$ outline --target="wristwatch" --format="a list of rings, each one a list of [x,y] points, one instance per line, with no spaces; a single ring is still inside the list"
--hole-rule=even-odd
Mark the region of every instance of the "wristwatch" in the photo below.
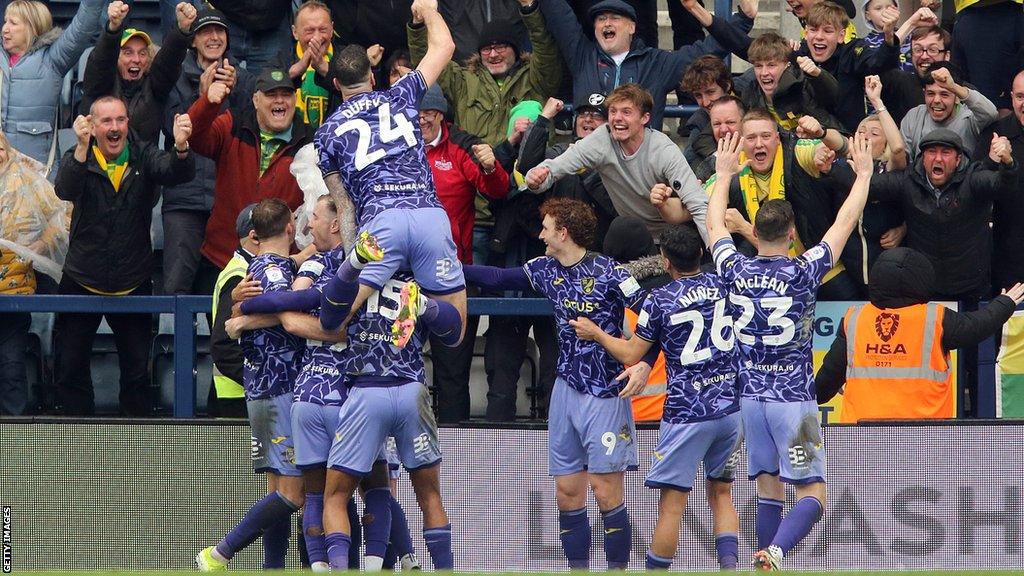
[[[190,150],[190,146],[188,141],[186,141],[185,144],[184,149],[179,149],[176,144],[174,147],[175,152],[179,154],[185,154],[189,152]]]

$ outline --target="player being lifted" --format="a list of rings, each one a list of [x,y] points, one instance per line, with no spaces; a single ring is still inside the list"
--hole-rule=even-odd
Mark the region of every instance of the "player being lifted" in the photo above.
[[[316,133],[315,141],[327,187],[337,201],[342,224],[342,235],[346,248],[355,246],[358,228],[374,236],[386,252],[381,261],[368,264],[359,277],[358,293],[354,298],[346,290],[347,283],[339,279],[325,288],[321,320],[326,329],[339,326],[350,310],[337,304],[351,302],[351,310],[358,310],[370,295],[381,288],[400,269],[410,269],[423,292],[454,305],[461,321],[450,345],[460,343],[466,320],[466,294],[462,268],[452,239],[448,217],[436,194],[417,120],[419,102],[426,89],[434,84],[454,53],[454,43],[434,0],[415,0],[411,6],[413,21],[427,27],[428,50],[417,68],[386,91],[374,91],[374,77],[364,48],[352,44],[335,55],[331,64],[336,88],[341,92],[345,100]],[[395,345],[404,346],[415,326],[415,316],[403,308],[392,327]],[[410,301],[406,293],[402,303]]]
[[[339,217],[333,197],[325,194],[317,200],[309,224],[312,237],[318,252],[300,266],[291,291],[275,291],[244,300],[240,305],[242,314],[227,321],[228,334],[282,324],[288,332],[307,339],[302,363],[294,387],[295,400],[291,410],[296,465],[303,473],[305,492],[303,527],[308,555],[314,571],[325,571],[328,567],[323,525],[324,490],[328,457],[338,424],[339,413],[348,393],[343,370],[349,351],[343,335],[322,330],[318,319],[322,288],[346,262],[339,229]],[[395,542],[405,565],[412,566],[415,561],[404,513],[390,492],[387,462],[379,461],[362,482],[364,508],[363,527],[366,545],[366,571],[380,571],[390,539]],[[347,502],[350,524],[355,531],[359,522],[354,499]],[[358,568],[358,546],[350,550],[349,565]]]
[[[869,142],[858,133],[851,144],[856,179],[834,222],[819,243],[794,259],[787,255],[795,236],[793,208],[785,200],[770,200],[761,205],[754,222],[754,233],[758,241],[758,255],[747,258],[736,251],[725,220],[730,180],[744,168],[738,163],[741,134],[732,134],[719,141],[716,165],[717,177],[709,204],[707,222],[715,265],[728,286],[742,368],[739,374],[742,419],[749,460],[749,478],[756,479],[758,496],[757,525],[758,549],[752,562],[759,570],[778,570],[785,555],[806,536],[824,513],[826,499],[825,454],[820,428],[813,375],[811,345],[816,290],[841,253],[864,208],[873,169]],[[783,482],[795,485],[797,501],[790,513],[781,519],[785,493]]]
[[[651,292],[644,301],[633,338],[625,339],[612,336],[584,317],[571,322],[580,338],[597,342],[617,359],[627,365],[636,363],[657,343],[665,354],[668,379],[668,388],[659,438],[645,486],[661,490],[657,523],[646,559],[647,570],[668,569],[676,553],[681,521],[699,464],[704,463],[707,497],[713,513],[716,550],[721,569],[735,569],[738,561],[738,516],[731,497],[731,491],[741,434],[740,406],[736,387],[738,359],[734,346],[733,321],[727,309],[727,285],[717,274],[701,272],[700,264],[704,252],[702,239],[694,229],[683,226],[672,226],[662,232],[659,242],[666,269],[674,281]]]
[[[549,407],[549,472],[555,478],[561,543],[571,568],[584,569],[589,566],[591,531],[586,505],[588,484],[592,488],[604,521],[606,557],[610,568],[624,569],[628,563],[631,543],[631,525],[624,501],[624,471],[637,467],[637,451],[631,405],[628,397],[642,391],[657,351],[640,364],[624,372],[622,365],[597,344],[578,339],[569,322],[585,315],[610,334],[619,336],[626,306],[638,306],[642,291],[637,281],[610,258],[587,250],[594,240],[596,217],[589,206],[578,200],[558,198],[546,200],[541,206],[542,228],[539,238],[546,244],[545,255],[531,260],[521,267],[507,269],[467,265],[466,280],[489,289],[535,290],[552,301],[558,327],[559,367]],[[621,381],[628,376],[629,380],[625,387]]]

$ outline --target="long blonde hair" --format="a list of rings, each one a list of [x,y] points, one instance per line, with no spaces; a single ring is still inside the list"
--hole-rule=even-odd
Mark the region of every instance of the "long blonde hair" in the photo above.
[[[51,13],[45,4],[37,0],[14,0],[6,7],[5,16],[15,16],[25,23],[27,31],[27,44],[26,49],[32,46],[36,38],[53,29],[53,21]]]

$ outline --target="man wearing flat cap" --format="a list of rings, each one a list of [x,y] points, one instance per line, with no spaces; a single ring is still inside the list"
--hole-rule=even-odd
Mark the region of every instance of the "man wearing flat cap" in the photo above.
[[[980,162],[971,162],[965,154],[961,136],[947,128],[938,128],[926,134],[919,144],[919,153],[912,167],[906,170],[875,175],[871,181],[869,201],[897,202],[906,220],[907,230],[905,245],[924,254],[938,273],[930,300],[976,300],[989,294],[990,288],[991,217],[993,201],[1002,197],[1020,194],[1016,186],[1018,168],[1013,158],[1010,144],[1005,137],[994,135],[989,143],[988,157],[997,166],[992,170]]]
[[[636,36],[637,15],[633,7],[623,0],[603,0],[593,5],[587,13],[594,26],[594,42],[586,37],[572,9],[565,0],[537,0],[551,33],[554,37],[573,77],[574,101],[593,93],[609,93],[621,84],[636,83],[650,92],[654,100],[649,126],[657,131],[661,129],[667,93],[675,90],[686,68],[699,57],[706,54],[714,54],[724,58],[730,53],[717,39],[724,27],[738,28],[744,35],[751,30],[757,6],[744,5],[752,14],[738,13],[728,20],[714,17],[708,29],[712,36],[674,51],[666,51],[647,45]]]

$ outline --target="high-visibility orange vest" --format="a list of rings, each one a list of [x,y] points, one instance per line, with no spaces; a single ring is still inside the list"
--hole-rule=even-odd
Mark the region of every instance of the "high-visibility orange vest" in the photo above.
[[[955,417],[955,393],[949,354],[942,349],[942,324],[945,308],[937,304],[921,304],[892,309],[881,309],[869,304],[851,307],[845,317],[847,340],[847,368],[841,422],[852,423],[867,419],[927,419]]]
[[[648,379],[644,391],[631,399],[634,418],[635,422],[652,421],[660,421],[663,414],[663,409],[667,393],[667,378],[663,353],[659,353]],[[625,310],[627,322],[631,332],[635,333],[638,315],[629,308]]]

